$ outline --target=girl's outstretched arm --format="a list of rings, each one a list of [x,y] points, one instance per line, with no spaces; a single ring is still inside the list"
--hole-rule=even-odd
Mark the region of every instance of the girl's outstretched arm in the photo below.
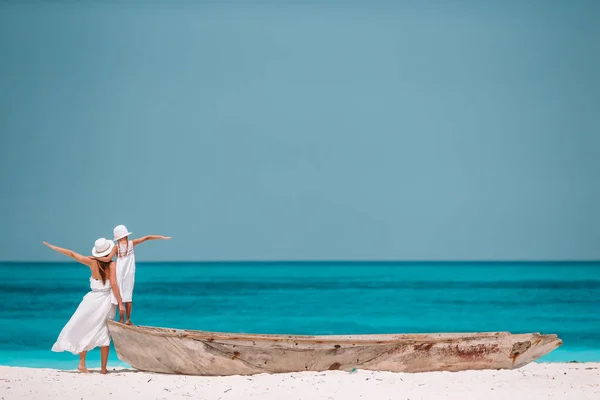
[[[133,245],[135,246],[144,242],[148,240],[168,240],[172,238],[170,237],[163,236],[157,235],[148,235],[141,238],[135,239],[133,241]]]
[[[56,251],[67,256],[72,258],[81,263],[88,266],[89,267],[91,267],[92,262],[95,262],[93,260],[88,257],[86,257],[71,250],[58,247],[50,244],[44,241],[43,244]]]
[[[103,257],[95,257],[95,259],[105,263],[110,262],[115,255],[116,254],[118,245],[115,245],[111,251],[112,252],[108,255]]]

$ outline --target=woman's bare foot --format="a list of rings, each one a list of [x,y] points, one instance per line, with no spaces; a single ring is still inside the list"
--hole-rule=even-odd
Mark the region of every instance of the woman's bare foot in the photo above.
[[[126,323],[126,325],[133,325],[133,323],[129,320],[127,320]]]
[[[101,369],[100,373],[103,374],[107,374],[108,373],[107,369]]]
[[[82,373],[90,373],[88,369],[87,369],[85,365],[79,365],[78,367],[78,371]]]
[[[118,322],[122,324],[124,323],[124,319],[122,317],[121,320],[120,318]]]

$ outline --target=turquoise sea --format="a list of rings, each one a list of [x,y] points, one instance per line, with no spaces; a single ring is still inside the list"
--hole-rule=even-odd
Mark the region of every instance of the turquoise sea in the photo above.
[[[135,324],[219,331],[270,333],[323,334],[496,331],[557,333],[564,340],[564,345],[541,361],[600,361],[600,263],[511,263],[453,262],[449,263],[339,262],[165,263],[139,263],[137,267],[133,320]],[[89,272],[86,267],[73,263],[0,263],[3,278],[0,284],[0,365],[63,368],[76,368],[78,358],[68,353],[52,353],[50,349],[61,329],[89,289]],[[90,367],[99,365],[99,354],[97,350],[88,355]],[[109,365],[120,365],[112,348]]]

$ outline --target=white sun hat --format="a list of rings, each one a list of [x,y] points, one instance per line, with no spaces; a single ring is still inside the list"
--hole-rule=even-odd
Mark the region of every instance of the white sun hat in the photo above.
[[[104,238],[100,238],[95,241],[95,244],[92,250],[92,255],[95,257],[103,257],[111,253],[112,250],[115,244],[111,241]]]
[[[115,241],[123,238],[130,235],[131,234],[124,225],[119,225],[114,228],[113,232]]]

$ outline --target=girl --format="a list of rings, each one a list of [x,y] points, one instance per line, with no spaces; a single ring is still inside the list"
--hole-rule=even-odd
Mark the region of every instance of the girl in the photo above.
[[[109,351],[110,337],[106,321],[115,317],[115,309],[111,300],[111,288],[121,312],[124,308],[117,285],[114,262],[104,262],[97,259],[110,253],[114,246],[113,242],[101,237],[96,241],[92,251],[93,257],[86,257],[67,249],[62,248],[43,242],[43,244],[56,251],[68,256],[89,267],[91,271],[90,284],[91,292],[85,295],[75,312],[62,330],[56,342],[51,349],[55,352],[69,351],[75,354],[79,354],[80,360],[78,370],[83,373],[88,373],[86,366],[87,351],[99,346],[101,354],[101,373],[105,375]]]
[[[118,245],[114,247],[107,257],[99,259],[104,262],[110,262],[117,253],[116,272],[116,278],[122,300],[125,304],[127,317],[126,324],[131,325],[132,297],[135,279],[135,262],[134,247],[148,240],[156,240],[158,239],[167,240],[172,238],[156,235],[149,235],[138,239],[128,240],[131,234],[124,225],[118,225],[113,229],[114,237],[113,241],[118,241]],[[123,323],[124,319],[124,313],[120,312],[119,322]],[[117,304],[118,301],[114,295],[112,299],[113,304]]]

